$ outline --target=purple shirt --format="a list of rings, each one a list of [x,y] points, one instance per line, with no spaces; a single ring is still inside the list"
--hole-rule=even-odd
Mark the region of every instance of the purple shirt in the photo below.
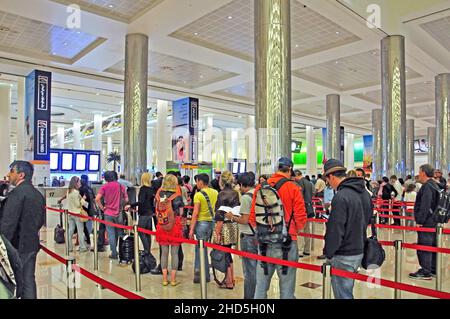
[[[105,215],[117,217],[120,212],[120,197],[122,196],[125,201],[128,201],[128,196],[126,190],[124,186],[119,184],[118,182],[114,181],[115,182],[110,182],[104,185],[100,188],[99,193],[104,200],[104,207],[105,207],[104,211]]]

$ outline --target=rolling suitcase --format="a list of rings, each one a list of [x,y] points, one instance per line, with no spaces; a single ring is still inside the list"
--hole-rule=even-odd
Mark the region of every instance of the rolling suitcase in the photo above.
[[[126,236],[121,236],[119,239],[119,262],[122,263],[130,264],[133,262],[134,258],[134,236],[132,235],[124,235]]]
[[[63,225],[62,218],[62,214],[60,214],[60,223],[55,227],[54,232],[54,240],[57,244],[61,244],[65,243],[65,231],[62,225]]]

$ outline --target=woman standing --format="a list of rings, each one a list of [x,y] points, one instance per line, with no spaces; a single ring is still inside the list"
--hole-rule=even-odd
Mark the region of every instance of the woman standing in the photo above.
[[[238,228],[237,223],[227,219],[225,217],[226,212],[218,209],[222,206],[226,206],[232,208],[240,206],[239,193],[233,189],[233,180],[234,178],[231,172],[227,171],[221,175],[219,183],[221,188],[215,207],[215,220],[216,224],[213,238],[213,242],[219,245],[231,248],[232,246],[237,244],[238,238]],[[225,278],[219,287],[225,289],[234,289],[234,283],[233,262],[231,254],[227,253],[226,257],[229,264]]]
[[[141,179],[141,186],[138,197],[138,207],[139,219],[138,226],[145,229],[152,231],[152,218],[154,214],[154,202],[155,194],[153,189],[151,186],[151,182],[153,177],[149,172],[142,174]],[[145,252],[154,258],[151,253],[151,235],[145,234],[139,231],[139,236],[143,244]]]
[[[177,177],[171,174],[168,174],[164,177],[161,189],[156,193],[156,214],[158,221],[156,233],[156,239],[160,245],[161,253],[161,261],[160,259],[163,277],[163,286],[167,286],[169,284],[168,277],[168,268],[169,250],[171,255],[171,285],[176,287],[179,283],[176,279],[176,275],[179,263],[178,253],[181,243],[167,238],[168,236],[178,238],[182,238],[182,227],[181,218],[184,206],[182,197],[178,191],[177,193],[178,181]]]
[[[76,176],[73,176],[70,181],[66,199],[67,201],[67,208],[69,212],[80,214],[83,208],[81,207],[88,205],[84,198],[80,196],[79,189],[81,186],[80,178]],[[69,232],[68,236],[69,240],[69,251],[73,253],[73,244],[71,240],[76,228],[78,235],[78,239],[80,247],[79,252],[86,252],[87,250],[85,241],[84,228],[84,223],[79,217],[75,217],[71,215],[69,217]]]

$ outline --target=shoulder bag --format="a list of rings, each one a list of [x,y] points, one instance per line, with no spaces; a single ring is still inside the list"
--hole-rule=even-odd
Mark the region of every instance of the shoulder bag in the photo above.
[[[377,233],[375,225],[375,218],[373,215],[371,219],[371,224],[372,236],[366,239],[364,246],[364,255],[362,261],[362,267],[367,270],[370,269],[377,269],[382,266],[385,260],[385,252],[382,246],[378,241],[377,237]]]

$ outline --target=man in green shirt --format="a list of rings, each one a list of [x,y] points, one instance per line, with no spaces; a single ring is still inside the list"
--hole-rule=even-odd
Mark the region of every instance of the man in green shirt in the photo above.
[[[197,187],[199,191],[194,195],[194,208],[192,216],[189,236],[192,240],[195,234],[196,239],[209,241],[212,235],[213,227],[214,210],[218,196],[218,192],[208,186],[209,182],[209,176],[206,174],[201,174],[197,176]],[[196,245],[195,250],[194,279],[194,283],[200,283],[200,256],[199,247]],[[205,255],[206,265],[206,279],[208,283],[210,281],[209,264],[206,246],[204,251]]]

